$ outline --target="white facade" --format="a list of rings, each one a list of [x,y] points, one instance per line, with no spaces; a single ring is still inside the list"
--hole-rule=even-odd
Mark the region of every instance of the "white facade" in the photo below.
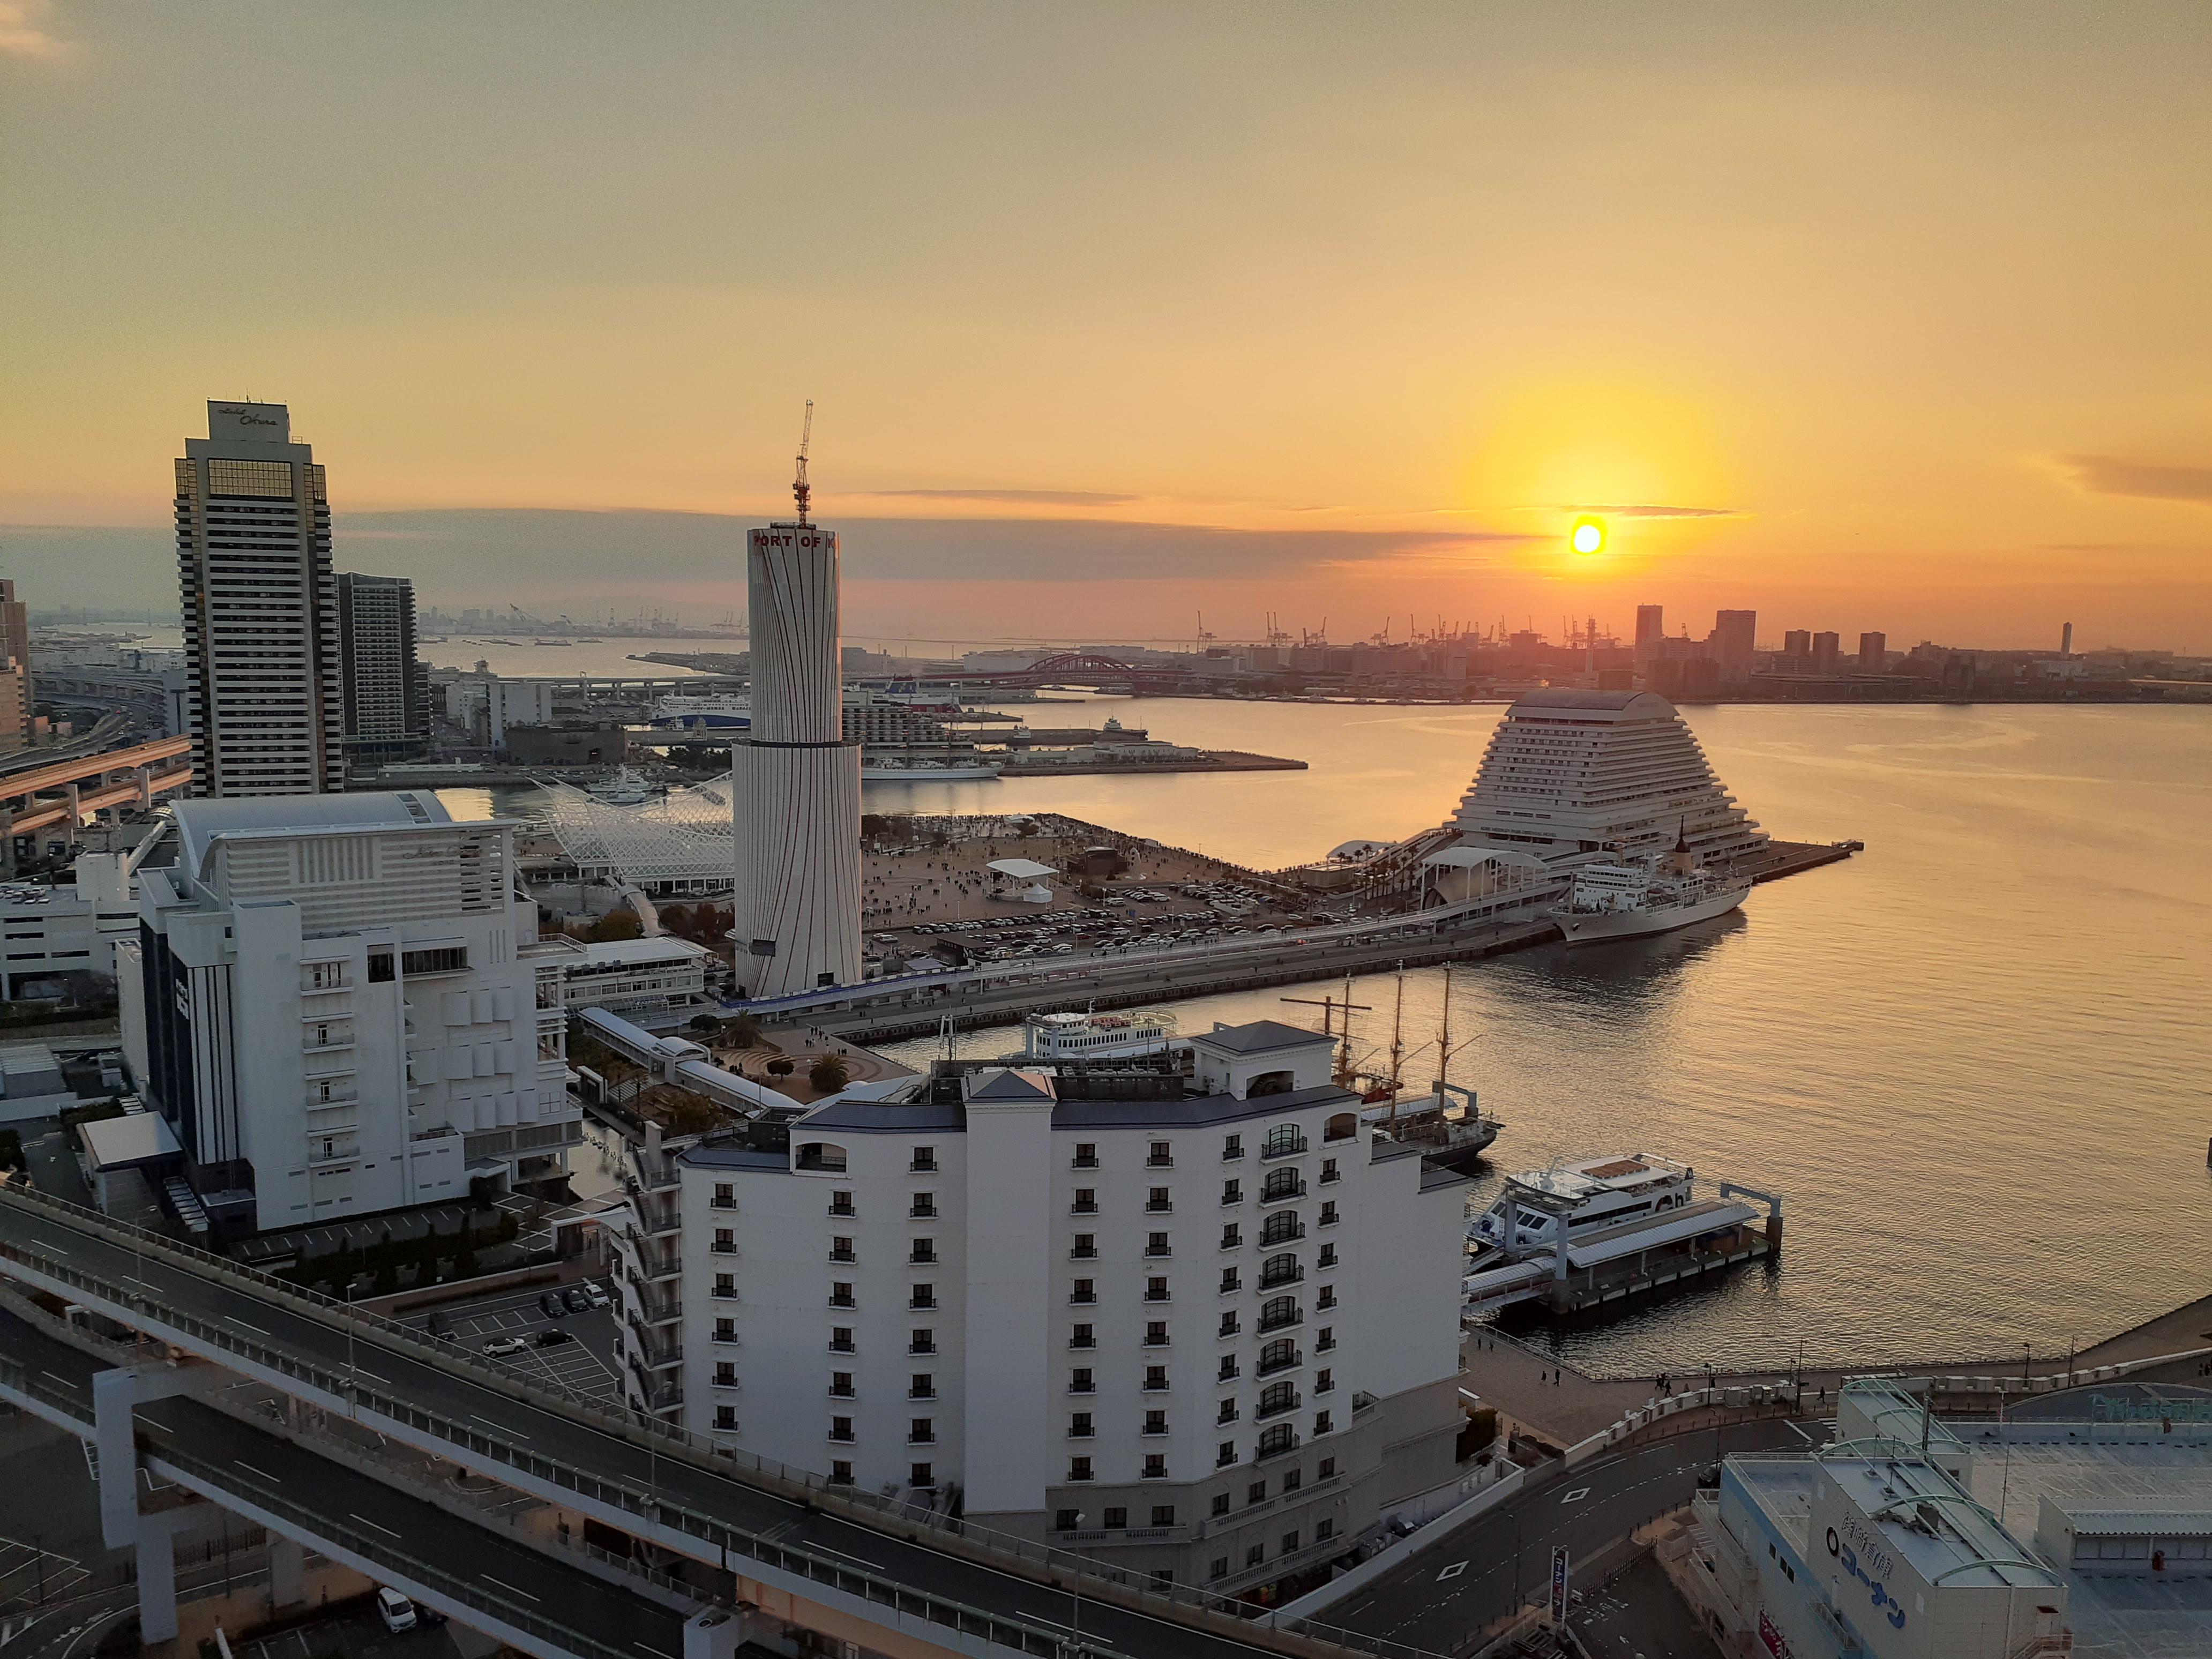
[[[1681,833],[1705,862],[1719,864],[1765,847],[1769,839],[1718,782],[1696,738],[1673,705],[1656,694],[1547,689],[1520,697],[1497,728],[1454,822],[1466,842],[1525,851],[1553,865],[1663,854]]]
[[[566,1006],[600,1008],[617,1012],[679,1007],[704,1000],[707,964],[713,954],[696,944],[672,935],[584,944],[580,956],[568,957],[563,969],[562,994]]]
[[[1267,1022],[1188,1038],[1188,1055],[1005,1066],[965,1063],[934,1076],[852,1089],[791,1121],[787,1144],[764,1145],[758,1128],[696,1144],[673,1161],[681,1193],[659,1280],[641,1243],[626,1290],[632,1399],[674,1401],[692,1431],[836,1480],[948,1504],[956,1487],[971,1522],[1127,1559],[1133,1569],[1227,1589],[1272,1581],[1340,1554],[1382,1515],[1455,1478],[1462,1182],[1360,1123],[1356,1098],[1329,1082],[1330,1039]]]
[[[751,724],[732,748],[738,980],[753,999],[776,997],[831,984],[859,983],[862,976],[860,889],[860,745],[844,738],[839,646],[839,568],[836,536],[818,526],[794,522],[752,530],[748,534]]]
[[[496,749],[504,747],[509,726],[548,726],[556,722],[556,694],[563,683],[554,679],[507,678],[468,675],[444,685],[443,700],[447,720],[470,731],[475,740]]]
[[[186,714],[194,742],[195,788],[202,795],[220,797],[309,793],[343,787],[343,702],[337,586],[331,563],[330,514],[323,468],[313,461],[311,446],[291,441],[286,405],[209,402],[209,438],[186,440],[186,456],[175,461],[175,520],[179,567],[182,629],[191,675]]]
[[[59,1000],[73,973],[115,974],[115,942],[135,935],[137,918],[121,854],[84,854],[76,863],[76,885],[0,883],[0,1000]]]
[[[138,866],[140,938],[118,955],[138,972],[123,998],[126,1050],[142,1065],[141,1086],[171,1122],[187,1154],[186,1177],[220,1231],[237,1234],[456,1198],[475,1176],[531,1178],[559,1174],[581,1130],[565,1088],[565,1018],[559,977],[568,952],[537,945],[535,905],[514,891],[509,825],[452,822],[434,795],[404,793],[176,804],[161,842]]]

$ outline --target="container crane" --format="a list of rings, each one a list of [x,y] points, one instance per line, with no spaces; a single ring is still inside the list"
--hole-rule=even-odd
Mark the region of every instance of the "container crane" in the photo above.
[[[799,525],[806,526],[811,494],[807,471],[813,401],[811,398],[805,401],[801,443],[798,449],[793,490]]]

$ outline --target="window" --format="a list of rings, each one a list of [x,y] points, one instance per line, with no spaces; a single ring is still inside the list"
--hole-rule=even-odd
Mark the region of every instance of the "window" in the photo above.
[[[908,1397],[912,1399],[932,1399],[937,1396],[933,1382],[933,1373],[911,1373]]]
[[[932,1146],[917,1146],[913,1150],[908,1172],[916,1173],[934,1172],[938,1168],[935,1148]]]
[[[712,1202],[714,1207],[726,1209],[735,1207],[733,1184],[727,1182],[716,1182],[714,1187]]]
[[[1223,1338],[1236,1335],[1240,1328],[1237,1313],[1232,1310],[1221,1313],[1218,1334]]]
[[[927,1417],[916,1417],[910,1419],[909,1443],[930,1443],[934,1442],[933,1419]],[[915,1484],[927,1484],[918,1480]]]
[[[909,1485],[918,1488],[927,1488],[934,1486],[933,1467],[929,1462],[917,1462],[910,1465]]]
[[[1165,1409],[1152,1409],[1145,1412],[1141,1433],[1149,1436],[1164,1435],[1168,1432],[1167,1416]]]
[[[1085,1188],[1075,1188],[1072,1206],[1073,1212],[1079,1214],[1092,1214],[1097,1212],[1096,1189]]]
[[[716,1273],[714,1277],[712,1290],[713,1297],[721,1299],[735,1299],[737,1293],[733,1273]]]
[[[1071,1531],[1076,1529],[1080,1522],[1080,1510],[1062,1508],[1055,1510],[1054,1528],[1060,1531]]]
[[[830,1242],[829,1258],[832,1262],[852,1262],[857,1260],[852,1237],[848,1236],[833,1236]]]
[[[1155,1454],[1145,1455],[1139,1478],[1147,1480],[1165,1479],[1167,1474],[1165,1455]]]
[[[1127,1527],[1127,1509],[1121,1506],[1109,1506],[1103,1512],[1103,1525],[1109,1529],[1120,1529]]]
[[[1087,1368],[1075,1368],[1072,1372],[1069,1391],[1073,1393],[1087,1394],[1096,1391],[1093,1370]]]
[[[933,1284],[924,1282],[914,1285],[911,1288],[908,1305],[911,1310],[933,1310],[937,1306]]]
[[[1097,1300],[1094,1279],[1085,1278],[1074,1279],[1070,1298],[1071,1303],[1080,1304],[1095,1304]]]
[[[1224,1139],[1222,1153],[1223,1161],[1231,1161],[1242,1158],[1244,1154],[1241,1134],[1231,1134]]]
[[[1332,1142],[1352,1139],[1358,1134],[1358,1120],[1356,1115],[1346,1112],[1334,1115],[1328,1119],[1324,1127],[1324,1140]]]
[[[1236,1378],[1239,1374],[1239,1364],[1236,1354],[1224,1354],[1218,1362],[1218,1381],[1227,1381]]]
[[[401,951],[401,969],[404,975],[410,976],[463,971],[469,967],[466,946],[450,946]]]
[[[736,1253],[732,1230],[723,1228],[716,1228],[714,1233],[712,1249],[714,1253],[724,1254]]]
[[[1297,1324],[1302,1317],[1295,1299],[1286,1295],[1270,1299],[1261,1308],[1258,1328],[1263,1332]]]
[[[1081,1233],[1074,1236],[1071,1255],[1073,1259],[1083,1260],[1096,1259],[1098,1254],[1095,1234]]]
[[[1212,1516],[1227,1516],[1231,1507],[1231,1493],[1224,1492],[1214,1494],[1211,1499],[1210,1512]]]
[[[1071,1347],[1081,1349],[1096,1346],[1095,1328],[1091,1323],[1077,1323],[1073,1328],[1070,1343]]]
[[[1255,1370],[1258,1375],[1264,1376],[1298,1364],[1300,1357],[1294,1342],[1290,1339],[1279,1338],[1269,1341],[1262,1346]]]
[[[1150,1145],[1147,1163],[1148,1167],[1171,1167],[1173,1164],[1172,1144],[1165,1140],[1153,1140]]]
[[[1323,1160],[1318,1179],[1323,1184],[1333,1183],[1341,1179],[1338,1158],[1329,1158]]]
[[[1146,1208],[1148,1212],[1166,1212],[1171,1211],[1170,1189],[1164,1187],[1156,1187],[1149,1189]]]
[[[1334,1456],[1321,1459],[1316,1469],[1316,1480],[1324,1480],[1333,1478],[1336,1472],[1336,1461]]]
[[[934,1218],[938,1214],[933,1193],[925,1191],[914,1194],[912,1197],[909,1213],[911,1218]]]
[[[1068,1478],[1071,1482],[1088,1481],[1093,1479],[1092,1461],[1088,1455],[1072,1457]]]
[[[1328,1226],[1335,1224],[1340,1219],[1336,1200],[1327,1200],[1322,1203],[1318,1218],[1318,1225]]]
[[[832,1442],[848,1443],[854,1441],[853,1420],[850,1417],[836,1416],[832,1419],[830,1437]]]
[[[1217,1425],[1237,1421],[1240,1409],[1236,1400],[1231,1398],[1220,1401],[1218,1405]]]
[[[1317,1268],[1330,1268],[1339,1264],[1336,1248],[1333,1242],[1323,1245],[1318,1254]]]
[[[1336,1288],[1330,1285],[1323,1285],[1318,1291],[1316,1299],[1316,1310],[1326,1310],[1337,1305]]]
[[[854,1397],[854,1388],[852,1373],[845,1371],[832,1371],[829,1391],[831,1397],[846,1398]]]
[[[1295,1430],[1289,1424],[1278,1424],[1263,1431],[1256,1449],[1256,1455],[1262,1458],[1279,1454],[1294,1449],[1297,1443]]]
[[[829,1345],[831,1352],[852,1353],[856,1351],[852,1327],[833,1327]]]
[[[1264,1562],[1264,1545],[1255,1544],[1248,1547],[1245,1558],[1245,1565],[1248,1569],[1260,1566]]]
[[[1209,1579],[1218,1580],[1226,1577],[1229,1571],[1229,1558],[1225,1556],[1212,1559],[1209,1570]]]
[[[1334,1536],[1335,1524],[1334,1519],[1323,1518],[1316,1522],[1314,1532],[1316,1544],[1326,1543]]]
[[[1243,1198],[1241,1181],[1231,1180],[1224,1182],[1220,1203],[1225,1206],[1241,1203]]]
[[[1315,1346],[1317,1352],[1326,1352],[1333,1350],[1335,1345],[1333,1328],[1321,1328],[1316,1334]]]
[[[1285,1252],[1271,1256],[1263,1263],[1259,1280],[1260,1286],[1263,1289],[1298,1282],[1304,1277],[1294,1254]]]
[[[1168,1346],[1170,1340],[1167,1324],[1164,1321],[1147,1322],[1144,1343],[1146,1346]]]
[[[1258,1242],[1263,1246],[1271,1246],[1297,1239],[1304,1236],[1304,1229],[1296,1211],[1279,1211],[1268,1216],[1261,1227]]]
[[[1272,1127],[1266,1135],[1262,1149],[1262,1158],[1270,1158],[1297,1155],[1306,1151],[1307,1144],[1303,1130],[1296,1123],[1285,1123]]]
[[[841,1146],[828,1143],[809,1142],[801,1144],[796,1150],[793,1167],[801,1172],[844,1172],[848,1167],[846,1150]]]
[[[1286,1556],[1296,1553],[1300,1547],[1301,1535],[1299,1530],[1295,1528],[1287,1531],[1282,1535],[1280,1553]]]
[[[1314,1433],[1317,1436],[1326,1435],[1333,1431],[1333,1413],[1327,1411],[1316,1413],[1314,1426]]]
[[[839,1308],[852,1308],[857,1305],[851,1282],[838,1281],[832,1283],[830,1297],[830,1305]]]
[[[368,958],[368,978],[370,982],[392,982],[395,977],[393,953],[387,951],[372,952]]]
[[[737,1339],[733,1319],[725,1316],[714,1319],[712,1340],[718,1342],[734,1342]]]
[[[832,1463],[830,1476],[830,1484],[842,1485],[850,1485],[853,1481],[853,1467],[850,1460],[835,1460]]]
[[[1248,1486],[1247,1504],[1257,1504],[1265,1501],[1268,1492],[1268,1484],[1264,1480],[1253,1482]]]
[[[1217,1468],[1233,1465],[1237,1460],[1236,1445],[1233,1441],[1224,1441],[1218,1443],[1217,1456]],[[1222,1513],[1225,1509],[1226,1499],[1225,1496],[1215,1501],[1224,1508],[1217,1509],[1216,1513]]]
[[[734,1406],[719,1405],[715,1407],[714,1427],[720,1431],[733,1431],[738,1427]]]
[[[1303,1196],[1305,1190],[1296,1167],[1285,1167],[1270,1171],[1263,1183],[1261,1197],[1263,1202],[1281,1201]]]
[[[1148,1302],[1158,1302],[1170,1299],[1169,1279],[1163,1276],[1148,1277],[1144,1299]]]
[[[910,1354],[933,1354],[937,1352],[934,1338],[933,1329],[927,1328],[916,1328],[911,1334],[908,1351]]]
[[[1167,1367],[1160,1364],[1146,1365],[1143,1387],[1147,1391],[1166,1390],[1169,1387]]]
[[[1152,1507],[1151,1525],[1156,1528],[1170,1527],[1176,1524],[1176,1510],[1173,1504],[1156,1504]]]
[[[1079,1169],[1095,1169],[1100,1166],[1096,1143],[1077,1143],[1073,1160],[1073,1167]]]
[[[1219,1248],[1223,1249],[1232,1249],[1242,1248],[1241,1228],[1237,1223],[1224,1224]]]
[[[856,1214],[853,1194],[850,1190],[838,1189],[831,1193],[828,1212],[834,1217],[849,1217]]]
[[[1164,1231],[1154,1231],[1148,1234],[1145,1254],[1148,1256],[1164,1256],[1170,1255],[1170,1235]]]
[[[1289,1069],[1277,1069],[1255,1074],[1249,1079],[1245,1092],[1248,1099],[1292,1092],[1295,1087],[1295,1073]]]
[[[1233,1267],[1221,1269],[1218,1292],[1224,1294],[1238,1291],[1242,1283],[1238,1269]]]
[[[1255,1413],[1255,1418],[1262,1419],[1276,1415],[1296,1407],[1298,1403],[1295,1384],[1285,1381],[1270,1384],[1261,1390]]]
[[[1080,1412],[1072,1415],[1067,1433],[1072,1437],[1092,1437],[1095,1432],[1092,1413]]]
[[[937,1259],[933,1237],[917,1237],[911,1242],[909,1258],[910,1263],[934,1263]]]
[[[1316,1371],[1313,1385],[1313,1393],[1319,1395],[1334,1391],[1333,1371],[1329,1369],[1324,1368]]]
[[[1302,1486],[1302,1470],[1295,1466],[1285,1471],[1281,1479],[1281,1490],[1286,1494],[1298,1490]]]

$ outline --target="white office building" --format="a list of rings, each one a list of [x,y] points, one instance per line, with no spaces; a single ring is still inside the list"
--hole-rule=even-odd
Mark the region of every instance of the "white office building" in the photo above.
[[[1553,689],[1528,692],[1514,703],[1497,728],[1454,821],[1465,845],[1513,848],[1557,866],[1626,856],[1658,856],[1674,847],[1680,833],[1704,860],[1719,864],[1763,848],[1770,839],[1719,783],[1697,739],[1672,703],[1655,693]]]
[[[565,1018],[560,971],[572,952],[537,944],[535,904],[514,890],[510,824],[453,822],[433,794],[410,792],[180,802],[137,865],[139,937],[117,947],[125,1042],[146,1096],[169,1121],[185,1152],[185,1178],[201,1220],[225,1237],[454,1199],[481,1175],[505,1182],[560,1176],[581,1130],[565,1090]]]
[[[208,404],[209,437],[186,440],[186,456],[175,461],[175,523],[179,567],[182,630],[191,676],[186,714],[193,737],[197,793],[211,798],[310,793],[342,788],[343,709],[337,584],[331,563],[331,521],[324,471],[307,443],[292,441],[286,405],[212,402]]]
[[[0,1000],[13,1002],[62,1002],[84,994],[83,977],[114,975],[116,941],[135,936],[137,919],[122,854],[82,854],[74,867],[76,884],[0,882]]]
[[[1120,1060],[939,1063],[930,1076],[855,1086],[777,1127],[763,1122],[696,1140],[672,1158],[675,1213],[655,1209],[624,1242],[626,1382],[635,1404],[670,1403],[695,1433],[842,1482],[963,1511],[969,1522],[1111,1557],[1137,1571],[1233,1592],[1324,1564],[1379,1522],[1457,1480],[1463,1419],[1458,1392],[1463,1180],[1361,1122],[1358,1099],[1331,1082],[1329,1038],[1267,1021],[1188,1037],[1178,1050]]]
[[[586,943],[566,961],[563,979],[563,1001],[571,1007],[595,1007],[616,1012],[665,1011],[703,1003],[706,998],[706,970],[713,952],[689,940],[665,934],[654,937]]]

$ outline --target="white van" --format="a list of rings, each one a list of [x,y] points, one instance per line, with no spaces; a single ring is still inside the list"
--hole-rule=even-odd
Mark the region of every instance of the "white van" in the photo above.
[[[417,1610],[410,1598],[388,1587],[380,1587],[376,1593],[376,1603],[379,1615],[388,1632],[394,1633],[413,1629],[418,1622]]]

